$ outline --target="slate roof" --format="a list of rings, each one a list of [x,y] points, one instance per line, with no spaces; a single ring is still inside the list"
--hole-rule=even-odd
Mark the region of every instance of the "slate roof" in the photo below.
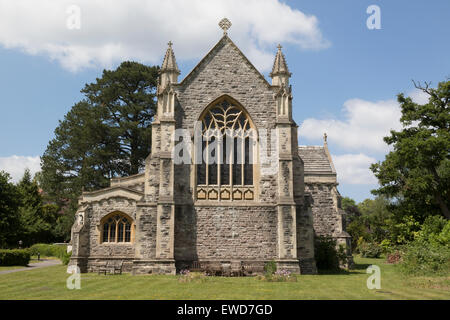
[[[305,173],[314,173],[331,174],[335,174],[333,166],[328,157],[324,147],[320,146],[299,146],[298,152],[300,156],[304,163],[304,169]]]

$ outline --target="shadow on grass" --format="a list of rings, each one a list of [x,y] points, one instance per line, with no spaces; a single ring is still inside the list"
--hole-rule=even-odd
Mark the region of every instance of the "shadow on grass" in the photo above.
[[[348,275],[352,273],[348,270],[344,269],[340,269],[338,270],[318,270],[318,274],[321,275]]]
[[[365,270],[372,264],[357,264],[355,263],[352,268],[354,270]]]
[[[338,270],[318,270],[318,274],[321,275],[348,275],[356,272],[358,273],[363,270],[365,271],[371,264],[360,264],[354,263],[350,269],[345,269],[341,268]]]

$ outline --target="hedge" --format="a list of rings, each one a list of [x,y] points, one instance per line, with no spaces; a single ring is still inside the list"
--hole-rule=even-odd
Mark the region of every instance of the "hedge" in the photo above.
[[[26,249],[0,249],[0,265],[3,266],[13,266],[18,265],[27,266],[30,260],[30,252]]]
[[[65,253],[67,249],[66,246],[55,245],[51,244],[45,244],[39,243],[41,244],[35,244],[28,249],[31,255],[35,256],[39,253],[41,257],[59,257],[64,253]]]
[[[63,245],[43,244],[35,244],[28,249],[31,255],[35,256],[39,253],[41,257],[56,257],[60,259],[63,263],[63,264],[67,264],[68,263],[70,259],[71,253],[67,253],[67,246]]]

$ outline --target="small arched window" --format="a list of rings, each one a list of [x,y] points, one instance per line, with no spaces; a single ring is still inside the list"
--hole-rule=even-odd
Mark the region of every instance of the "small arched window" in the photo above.
[[[102,229],[102,243],[117,243],[132,242],[132,227],[133,223],[129,217],[122,213],[118,212],[109,215],[104,218],[101,223]]]

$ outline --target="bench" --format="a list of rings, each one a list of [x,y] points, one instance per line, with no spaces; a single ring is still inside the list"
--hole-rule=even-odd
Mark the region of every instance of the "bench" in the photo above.
[[[98,269],[98,274],[103,273],[106,275],[107,272],[114,274],[116,274],[116,270],[119,274],[122,274],[122,270],[123,262],[121,259],[120,261],[114,260],[108,260],[105,264],[101,265]]]
[[[212,262],[208,262],[205,267],[205,270],[208,275],[214,276],[218,276],[222,275],[223,271],[222,265],[220,262],[214,261],[210,261]]]
[[[243,263],[243,274],[246,276],[248,276],[256,274],[260,274],[264,273],[264,264],[260,262],[259,262],[248,261]]]

